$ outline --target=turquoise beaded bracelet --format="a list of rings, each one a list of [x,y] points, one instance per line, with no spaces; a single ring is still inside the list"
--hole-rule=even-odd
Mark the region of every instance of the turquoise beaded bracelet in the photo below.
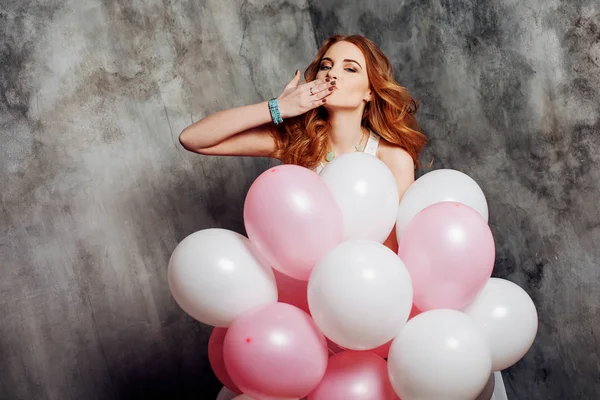
[[[272,98],[274,99],[269,100],[268,104],[271,115],[271,117],[275,125],[280,125],[283,121],[280,112],[277,98]]]

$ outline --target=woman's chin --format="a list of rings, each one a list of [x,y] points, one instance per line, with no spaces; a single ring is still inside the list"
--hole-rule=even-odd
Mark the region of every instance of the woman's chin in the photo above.
[[[339,107],[343,105],[339,100],[339,98],[334,94],[329,95],[331,96],[326,97],[326,101],[323,105],[324,107],[329,108],[334,108]]]
[[[338,101],[337,99],[330,99],[331,96],[327,98],[327,102],[323,104],[323,107],[327,110],[334,110],[338,111],[345,110],[355,110],[359,108],[361,104],[354,104],[347,102]]]

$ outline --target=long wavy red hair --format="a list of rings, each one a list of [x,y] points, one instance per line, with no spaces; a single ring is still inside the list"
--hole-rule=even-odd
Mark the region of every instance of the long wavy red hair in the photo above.
[[[315,57],[304,73],[305,82],[313,81],[318,73],[321,60],[332,45],[340,41],[350,42],[358,47],[365,57],[367,73],[372,93],[372,100],[366,104],[361,123],[362,125],[378,134],[386,141],[402,148],[410,154],[417,170],[421,167],[419,157],[427,141],[426,137],[421,131],[414,116],[419,107],[416,101],[408,95],[407,90],[395,81],[391,64],[388,59],[373,41],[359,35],[344,36],[336,34],[326,39]],[[280,159],[283,163],[300,165],[312,169],[325,158],[327,150],[327,138],[331,128],[327,120],[327,110],[321,106],[299,116],[287,119],[279,127],[274,136],[277,145],[275,152],[271,156]]]

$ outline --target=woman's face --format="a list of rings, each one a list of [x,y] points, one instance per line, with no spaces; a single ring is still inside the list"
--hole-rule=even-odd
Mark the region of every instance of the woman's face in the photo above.
[[[327,102],[323,106],[329,109],[355,109],[359,107],[363,104],[363,100],[371,100],[365,59],[360,49],[352,43],[341,41],[332,45],[321,59],[316,79],[323,79],[328,76],[336,81],[337,89],[327,98]]]

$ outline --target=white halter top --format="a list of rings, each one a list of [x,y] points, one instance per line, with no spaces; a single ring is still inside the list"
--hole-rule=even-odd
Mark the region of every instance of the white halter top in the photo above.
[[[378,145],[380,140],[380,136],[369,129],[370,134],[364,149],[364,152],[371,155],[376,156]],[[322,162],[313,170],[317,173],[320,173],[326,164]]]

